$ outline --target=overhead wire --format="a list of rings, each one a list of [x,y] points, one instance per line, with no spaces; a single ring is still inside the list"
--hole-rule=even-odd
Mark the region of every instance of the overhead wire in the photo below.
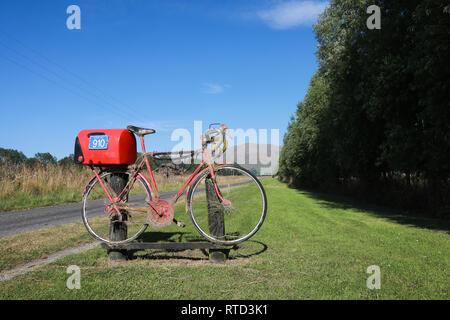
[[[61,88],[70,92],[75,95],[104,109],[110,112],[113,112],[118,116],[122,118],[126,116],[125,115],[121,113],[104,106],[93,100],[88,97],[84,96],[68,87],[62,85],[56,81],[32,69],[27,66],[20,63],[8,57],[1,55],[0,56],[1,57],[18,66],[42,78],[47,81],[48,81]]]
[[[21,41],[1,30],[0,32],[20,44],[24,48],[32,51],[51,64],[57,67],[66,73],[70,74],[80,80],[91,88],[88,90],[73,83],[54,71],[34,59],[31,58],[17,50],[1,42],[0,43],[2,46],[10,50],[57,77],[63,81],[75,87],[84,94],[92,95],[103,103],[109,105],[108,111],[111,111],[111,106],[116,114],[120,114],[120,117],[124,118],[125,117],[132,121],[138,119],[142,120],[142,115],[127,104],[120,101],[91,83],[79,75],[69,70],[60,64],[53,61],[37,50],[25,44]],[[55,84],[68,90],[67,87],[59,85],[56,81],[51,81],[47,76],[43,76],[39,73],[34,71],[15,61],[13,63]],[[95,89],[104,96],[106,96],[110,99],[127,106],[127,109],[123,109],[119,105],[114,104],[95,93]],[[70,89],[69,91],[97,105],[99,104],[94,100],[81,95],[74,90]],[[129,117],[129,113],[133,113],[134,119]],[[12,59],[6,59],[12,62]]]

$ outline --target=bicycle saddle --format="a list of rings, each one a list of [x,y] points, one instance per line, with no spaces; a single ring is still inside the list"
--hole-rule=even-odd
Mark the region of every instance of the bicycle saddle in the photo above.
[[[141,128],[139,127],[129,125],[128,127],[127,125],[127,129],[132,132],[139,136],[143,136],[148,134],[152,134],[156,132],[154,129]]]

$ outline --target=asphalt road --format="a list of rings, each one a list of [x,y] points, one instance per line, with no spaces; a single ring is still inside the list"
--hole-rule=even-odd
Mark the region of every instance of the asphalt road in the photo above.
[[[81,214],[82,202],[61,205],[6,212],[0,212],[0,237],[8,236],[28,231],[41,229],[47,227],[55,226],[73,223],[78,221],[82,222],[82,218]],[[176,191],[160,192],[160,198],[169,200],[177,193]],[[95,200],[91,202],[91,209],[94,208],[92,205],[102,208],[104,205],[103,200]],[[248,183],[249,182],[233,183],[231,186],[236,186]],[[199,188],[196,192],[203,192],[204,188]],[[102,215],[102,210],[99,210],[99,215]],[[184,197],[184,193],[180,198]]]
[[[0,226],[0,237],[12,235],[27,231],[36,230],[46,227],[62,225],[82,221],[81,213],[82,203],[80,202],[54,206],[6,212],[0,212],[0,217],[1,221]],[[167,200],[171,198],[177,192],[160,192],[160,197]],[[103,205],[103,200],[99,200],[97,201],[92,201],[101,208]]]

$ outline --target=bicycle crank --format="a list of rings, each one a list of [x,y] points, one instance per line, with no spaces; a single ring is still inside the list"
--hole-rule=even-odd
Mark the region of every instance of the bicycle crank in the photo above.
[[[173,222],[178,226],[183,228],[187,225],[183,222],[181,221],[177,221],[174,217]]]
[[[170,225],[174,220],[174,210],[172,205],[167,200],[159,199],[151,203],[147,213],[149,218],[147,219],[150,224],[156,228],[160,228]]]

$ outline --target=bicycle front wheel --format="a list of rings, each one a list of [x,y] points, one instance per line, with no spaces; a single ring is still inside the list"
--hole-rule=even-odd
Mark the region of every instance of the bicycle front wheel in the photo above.
[[[217,168],[215,172],[215,179],[218,189],[216,190],[213,180],[209,171],[207,170],[194,181],[188,195],[188,212],[194,225],[201,235],[211,242],[230,245],[239,243],[248,239],[258,231],[262,224],[265,218],[267,210],[267,201],[264,189],[260,182],[252,173],[245,169],[235,165],[224,165]]]
[[[151,200],[151,194],[147,183],[139,175],[125,190],[130,174],[126,171],[113,171],[100,174],[101,183],[95,176],[86,187],[83,195],[82,208],[82,219],[89,233],[98,240],[111,244],[118,244],[130,242],[140,236],[146,229],[148,225],[147,218],[147,214],[148,204]],[[104,185],[113,199],[122,194],[122,201],[116,204],[121,216],[117,213],[103,188]],[[117,239],[117,234],[120,234],[121,239]],[[120,231],[114,230],[119,227]]]

